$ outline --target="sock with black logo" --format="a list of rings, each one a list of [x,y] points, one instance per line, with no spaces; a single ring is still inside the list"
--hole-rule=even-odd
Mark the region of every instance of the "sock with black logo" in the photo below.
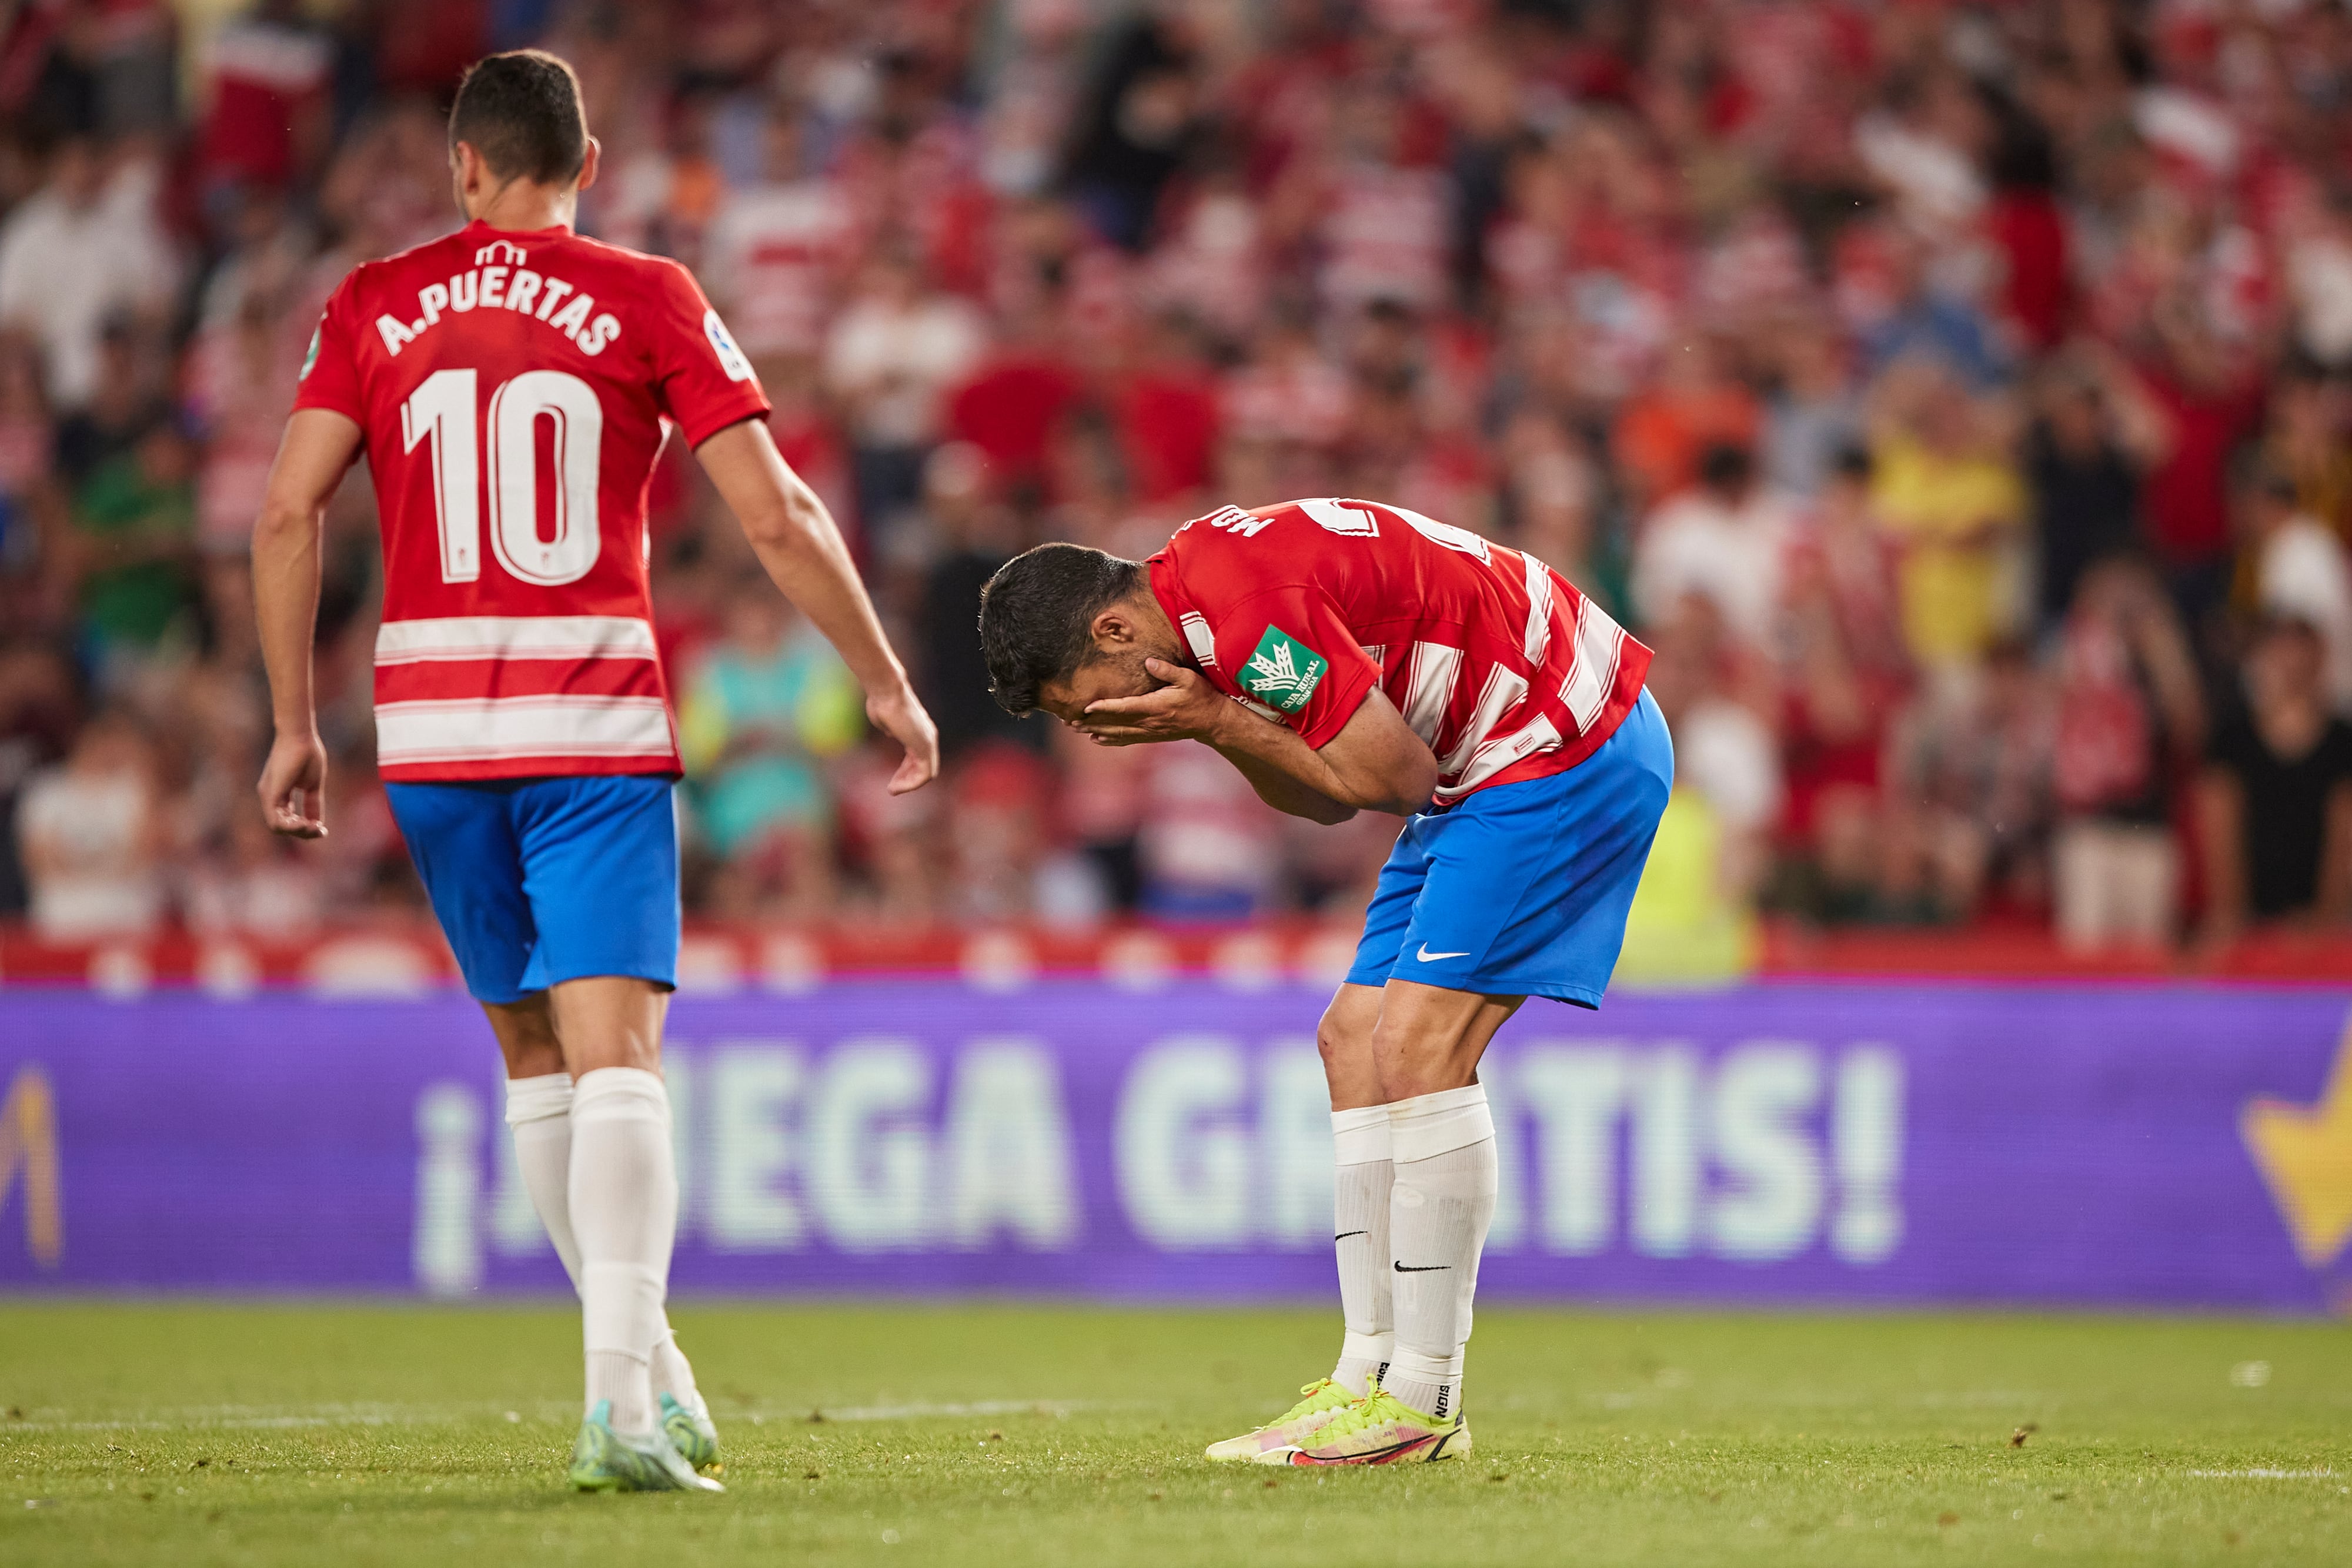
[[[1483,1086],[1476,1083],[1392,1103],[1388,1107],[1393,1170],[1390,1228],[1396,1334],[1395,1354],[1381,1385],[1410,1408],[1444,1419],[1458,1414],[1466,1342],[1470,1337],[1477,1267],[1497,1198],[1498,1176],[1493,1121]]]
[[[1374,1106],[1332,1112],[1336,1163],[1335,1244],[1345,1327],[1343,1343],[1332,1378],[1353,1394],[1363,1396],[1371,1379],[1382,1375],[1394,1349],[1394,1330],[1389,1235],[1392,1175],[1388,1107]]]

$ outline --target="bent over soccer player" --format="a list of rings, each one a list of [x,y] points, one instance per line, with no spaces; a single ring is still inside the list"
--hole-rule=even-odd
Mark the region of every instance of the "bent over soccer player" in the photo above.
[[[665,1316],[677,1196],[659,1043],[680,940],[674,785],[680,762],[650,619],[646,497],[653,460],[674,424],[732,508],[772,579],[834,643],[865,688],[868,716],[907,748],[890,789],[915,789],[937,771],[937,735],[878,625],[830,516],[776,454],[761,385],[690,276],[678,265],[583,239],[571,231],[577,194],[598,169],[570,67],[531,50],[481,60],[460,86],[448,129],[461,231],[350,274],[320,322],[254,535],[256,598],[277,734],[258,789],[271,828],[301,838],[323,834],[324,756],[315,727],[311,669],[322,507],[352,462],[364,451],[378,497],[386,579],[374,673],[379,762],[392,808],[471,992],[486,1009],[509,1070],[508,1114],[524,1181],[583,1301],[587,1407],[569,1478],[583,1490],[718,1489],[695,1472],[717,1459],[717,1437]]]
[[[1629,906],[1672,783],[1672,749],[1662,715],[1641,684],[1651,653],[1541,561],[1398,507],[1311,498],[1245,512],[1230,507],[1184,526],[1164,549],[1140,564],[1069,544],[1043,545],[1005,565],[984,590],[980,630],[995,694],[1015,714],[1041,707],[1107,745],[1196,738],[1222,752],[1277,810],[1328,824],[1369,809],[1409,819],[1381,873],[1354,962],[1318,1030],[1331,1095],[1338,1168],[1335,1237],[1346,1331],[1336,1368],[1272,1424],[1209,1448],[1211,1459],[1305,1465],[1430,1461],[1470,1449],[1460,1390],[1477,1268],[1498,1190],[1493,1123],[1475,1068],[1495,1030],[1532,994],[1597,1007],[1618,956]]]

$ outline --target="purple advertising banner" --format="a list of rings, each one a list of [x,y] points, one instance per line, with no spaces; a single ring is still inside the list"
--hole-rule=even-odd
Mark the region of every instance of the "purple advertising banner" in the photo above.
[[[1703,994],[1614,996],[1600,1014],[1536,1001],[1503,1031],[1484,1072],[1496,1108],[1504,1191],[1481,1280],[1491,1296],[1709,1301],[2081,1303],[2316,1312],[2352,1304],[2352,1047],[2344,1043],[2352,988],[1766,986]],[[1178,981],[1150,990],[1066,981],[993,992],[950,980],[837,983],[804,995],[681,996],[672,1013],[668,1058],[684,1195],[674,1284],[680,1292],[990,1292],[1137,1299],[1318,1298],[1331,1290],[1329,1122],[1312,1034],[1324,992]],[[132,1004],[84,992],[0,995],[0,1290],[383,1291],[443,1295],[561,1290],[562,1279],[508,1157],[495,1054],[478,1011],[459,997],[383,1002],[153,994]]]

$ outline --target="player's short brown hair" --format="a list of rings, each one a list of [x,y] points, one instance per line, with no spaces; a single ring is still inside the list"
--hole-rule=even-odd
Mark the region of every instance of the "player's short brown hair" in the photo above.
[[[1005,710],[1019,716],[1036,708],[1042,685],[1067,679],[1093,657],[1092,621],[1102,610],[1135,593],[1145,581],[1143,564],[1066,542],[1038,546],[1001,567],[982,591],[980,626],[983,657],[991,677],[991,693]]]
[[[452,148],[461,141],[471,144],[496,175],[563,186],[578,177],[584,164],[588,137],[576,74],[563,59],[540,49],[521,49],[488,56],[472,66],[462,79],[450,116],[449,138]]]

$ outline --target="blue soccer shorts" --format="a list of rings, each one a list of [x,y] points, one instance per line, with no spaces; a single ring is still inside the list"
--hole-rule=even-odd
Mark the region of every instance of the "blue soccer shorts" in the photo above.
[[[1586,760],[1566,772],[1475,791],[1450,810],[1410,818],[1380,875],[1349,983],[1378,987],[1393,978],[1487,995],[1542,996],[1597,1008],[1619,956],[1632,901],[1671,789],[1675,758],[1665,721],[1646,689],[1613,735]]]
[[[681,930],[678,838],[671,780],[660,777],[593,776],[468,782],[386,783],[388,800],[471,995],[485,1003],[509,1003],[569,979],[600,976],[635,977],[674,987]]]

